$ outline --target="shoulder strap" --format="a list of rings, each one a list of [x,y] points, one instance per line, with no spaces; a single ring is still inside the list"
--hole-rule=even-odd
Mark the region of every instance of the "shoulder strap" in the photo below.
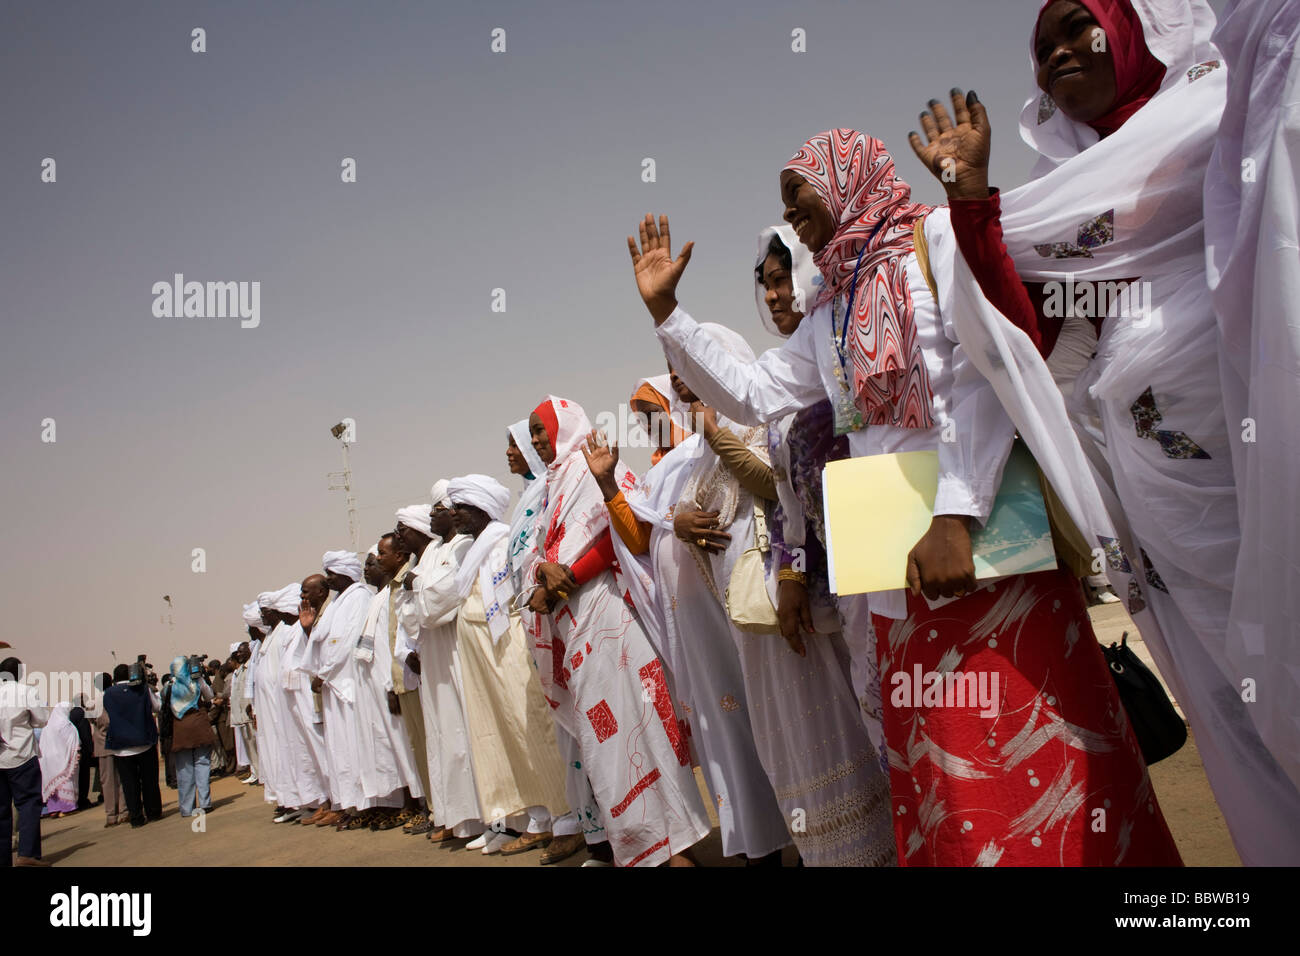
[[[937,286],[931,268],[927,242],[924,231],[924,224],[927,217],[923,216],[917,219],[914,225],[914,249],[918,264],[933,297],[938,301]]]

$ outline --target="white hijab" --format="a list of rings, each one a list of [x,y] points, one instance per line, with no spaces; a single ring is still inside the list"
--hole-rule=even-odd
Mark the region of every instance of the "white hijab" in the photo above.
[[[75,776],[80,745],[80,738],[77,730],[70,720],[71,703],[62,702],[53,709],[49,720],[41,733],[39,743],[39,761],[42,779],[42,801],[47,802]]]
[[[768,255],[772,240],[777,239],[790,251],[792,265],[791,272],[794,297],[793,308],[806,316],[810,314],[823,280],[810,251],[798,239],[792,228],[787,223],[768,227],[759,234],[756,270],[761,269]],[[790,477],[791,463],[787,436],[794,418],[793,413],[771,426],[769,444],[776,487],[783,517],[783,539],[790,548],[804,545],[806,523],[802,505],[793,487]],[[776,326],[766,301],[766,290],[755,272],[756,305],[763,325],[772,334],[788,339]]]

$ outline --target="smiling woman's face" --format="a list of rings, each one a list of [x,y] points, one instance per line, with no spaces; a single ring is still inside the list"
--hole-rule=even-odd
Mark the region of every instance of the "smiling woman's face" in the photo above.
[[[816,191],[803,177],[791,170],[783,170],[780,179],[781,198],[785,208],[783,217],[793,228],[800,241],[813,253],[819,252],[834,236],[836,225],[829,211]]]
[[[790,270],[776,253],[769,253],[761,267],[760,281],[765,291],[764,299],[767,305],[774,323],[782,335],[789,336],[798,328],[804,314],[794,308],[794,293],[792,275]]]
[[[517,445],[512,434],[508,432],[508,445],[506,454],[508,466],[511,473],[521,476],[531,474],[526,458]]]
[[[1088,123],[1097,120],[1111,110],[1117,93],[1113,58],[1108,40],[1094,16],[1081,4],[1072,0],[1059,0],[1045,10],[1040,20],[1034,50],[1037,65],[1036,82],[1040,89],[1049,95],[1065,115],[1075,122]]]
[[[552,446],[544,424],[537,412],[530,413],[529,430],[534,448],[543,463],[549,465],[555,460],[555,451]]]

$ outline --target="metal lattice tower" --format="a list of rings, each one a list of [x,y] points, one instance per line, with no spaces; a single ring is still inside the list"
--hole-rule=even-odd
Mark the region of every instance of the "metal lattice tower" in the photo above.
[[[349,537],[354,551],[359,550],[359,527],[357,515],[356,498],[352,488],[352,475],[350,465],[349,446],[354,440],[354,424],[351,419],[347,419],[331,428],[331,434],[342,443],[344,466],[343,471],[327,473],[327,478],[331,481],[328,490],[344,490],[348,515]]]

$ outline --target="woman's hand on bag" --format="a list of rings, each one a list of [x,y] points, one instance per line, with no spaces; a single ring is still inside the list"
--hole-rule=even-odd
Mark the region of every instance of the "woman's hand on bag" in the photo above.
[[[936,515],[932,520],[931,526],[908,555],[906,578],[911,595],[923,594],[932,600],[942,597],[962,596],[976,588],[976,583],[969,529],[970,516],[954,515]]]
[[[991,140],[991,129],[986,111],[973,92],[965,96],[956,87],[950,93],[953,113],[952,118],[939,100],[929,100],[929,109],[919,115],[925,140],[914,130],[909,135],[909,142],[918,158],[941,182],[950,199],[984,199],[988,197],[988,170]]]
[[[611,501],[617,496],[619,489],[615,475],[619,457],[617,444],[607,442],[603,433],[597,429],[592,429],[585,444],[580,446],[591,473],[601,491],[605,501]]]
[[[678,511],[674,518],[674,532],[678,538],[687,543],[701,548],[711,554],[725,551],[731,539],[730,534],[717,529],[718,511],[709,512],[697,510]]]
[[[806,649],[801,636],[801,631],[812,634],[814,630],[807,588],[803,583],[791,580],[781,580],[778,584],[778,600],[777,615],[780,632],[792,651],[806,658]]]
[[[536,613],[541,614],[549,614],[553,610],[554,602],[548,595],[547,591],[544,587],[538,586],[532,593],[529,599],[527,607]]]

